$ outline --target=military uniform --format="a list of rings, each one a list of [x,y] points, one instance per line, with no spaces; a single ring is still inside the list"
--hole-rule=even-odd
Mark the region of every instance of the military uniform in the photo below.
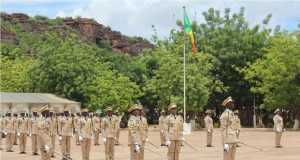
[[[70,158],[71,143],[71,139],[73,135],[74,124],[73,119],[73,118],[69,116],[65,116],[61,118],[59,124],[60,122],[60,126],[59,131],[62,137],[61,142],[62,143],[61,145],[62,153],[64,157],[68,157]]]
[[[181,149],[182,143],[183,139],[184,141],[183,134],[183,120],[182,116],[174,114],[171,114],[166,117],[167,132],[166,133],[166,145],[168,145],[168,150],[167,157],[168,155],[168,160],[179,160],[179,154]],[[177,107],[176,104],[171,104],[168,109],[169,111],[176,108]]]
[[[223,145],[224,145],[224,150],[223,159],[226,160],[233,160],[235,159],[236,147],[239,141],[238,139],[233,125],[235,116],[233,112],[229,109],[225,109],[225,111],[221,114],[220,121]],[[227,106],[229,103],[233,103],[233,101],[231,97],[229,97],[223,101],[223,106]]]
[[[118,120],[118,124],[117,125],[118,129],[117,130],[115,144],[118,145],[120,144],[119,139],[120,135],[121,127],[120,127],[123,115],[119,115],[118,117],[117,115]]]
[[[237,138],[239,138],[241,128],[241,124],[240,119],[238,115],[239,114],[238,110],[235,110],[234,113],[234,117],[233,124],[232,124],[236,134]]]
[[[91,147],[91,141],[93,134],[93,120],[87,116],[86,117],[82,117],[80,120],[80,136],[82,152],[82,159],[85,160],[89,160],[89,158]]]
[[[13,150],[12,151],[13,145],[13,136],[15,133],[15,128],[16,128],[13,117],[6,117],[4,120],[4,131],[6,135],[6,149],[8,152],[12,152]]]
[[[27,137],[29,126],[29,122],[28,118],[24,117],[20,117],[18,120],[18,129],[19,141],[20,153],[25,153],[26,149]]]
[[[212,146],[213,130],[213,120],[210,115],[212,112],[211,110],[207,110],[206,112],[207,114],[204,119],[206,131],[207,133],[207,147],[211,147]]]
[[[118,117],[114,115],[109,116],[108,114],[107,116],[103,118],[102,123],[102,130],[103,138],[105,145],[105,150],[106,160],[114,160],[114,147],[116,138],[116,134],[118,129]],[[111,111],[112,113],[112,108],[108,108],[107,111]]]
[[[29,122],[29,134],[31,137],[32,147],[32,151],[33,155],[37,155],[38,153],[38,140],[37,136],[38,134],[37,125],[40,119],[39,117],[32,117]]]
[[[77,146],[78,145],[80,145],[79,135],[80,127],[80,123],[81,117],[77,115],[76,115],[74,119],[75,134],[75,138]]]
[[[39,147],[40,149],[41,156],[41,160],[50,160],[51,158],[51,147],[52,149],[51,140],[50,132],[51,122],[51,118],[41,117],[37,124],[37,128],[38,134],[37,133]],[[47,106],[40,109],[40,112],[48,112],[49,110]]]
[[[14,124],[15,128],[13,129],[15,130],[13,136],[12,140],[13,138],[13,145],[17,145],[17,141],[18,137],[17,133],[18,125],[18,115],[16,114],[14,114],[13,119]]]
[[[101,121],[100,117],[96,116],[93,117],[94,131],[94,145],[99,145],[99,137],[101,129]]]
[[[4,119],[1,115],[0,120],[0,150],[4,149],[2,147],[2,136],[4,129]]]
[[[56,137],[58,133],[58,120],[57,118],[53,116],[54,117],[50,117],[49,119],[50,125],[50,130],[51,146],[52,146],[50,151],[51,155],[51,157],[54,157],[56,141]]]
[[[273,117],[274,127],[273,129],[275,133],[275,146],[278,147],[282,147],[280,141],[281,143],[281,140],[282,134],[284,130],[283,127],[284,127],[283,124],[283,118],[277,113],[280,112],[279,108],[278,110],[277,108],[274,113],[277,114]]]
[[[128,139],[128,144],[130,148],[130,150],[131,160],[141,160],[142,156],[141,154],[142,140],[141,126],[140,117],[137,115],[131,115],[128,121],[128,132],[129,130]],[[130,108],[128,112],[130,113],[134,111],[135,110],[140,110],[139,106],[138,105],[134,105],[134,106]]]
[[[159,122],[160,136],[161,146],[165,146],[166,139],[165,135],[166,129],[166,117],[165,115],[161,115],[159,118]]]
[[[140,127],[142,139],[141,155],[141,160],[144,160],[144,151],[146,143],[148,140],[148,125],[147,120],[144,116],[140,116]]]

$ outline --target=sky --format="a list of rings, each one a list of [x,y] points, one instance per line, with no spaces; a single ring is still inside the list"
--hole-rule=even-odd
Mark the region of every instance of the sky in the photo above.
[[[250,25],[261,24],[266,15],[270,14],[271,12],[272,16],[269,26],[272,27],[279,25],[284,29],[290,31],[299,30],[298,25],[300,22],[300,0],[0,0],[1,4],[1,12],[13,13],[17,12],[25,13],[32,16],[37,15],[47,16],[51,18],[59,17],[76,17],[78,16],[92,18],[96,20],[100,23],[129,36],[140,36],[149,39],[154,33],[152,27],[153,24],[157,31],[159,37],[163,38],[168,36],[171,29],[176,27],[176,19],[182,19],[182,6],[186,6],[188,14],[191,20],[195,20],[199,23],[203,22],[202,12],[206,11],[212,7],[223,12],[225,8],[230,8],[232,12],[238,12],[241,7],[245,7],[245,15]]]

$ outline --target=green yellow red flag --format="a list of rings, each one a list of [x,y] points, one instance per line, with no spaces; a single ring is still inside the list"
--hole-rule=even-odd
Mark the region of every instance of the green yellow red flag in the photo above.
[[[185,9],[185,7],[183,7],[184,11],[183,23],[184,31],[190,38],[190,39],[192,46],[192,52],[195,53],[197,52],[197,49],[195,39],[194,34],[192,30],[192,26],[189,19]]]

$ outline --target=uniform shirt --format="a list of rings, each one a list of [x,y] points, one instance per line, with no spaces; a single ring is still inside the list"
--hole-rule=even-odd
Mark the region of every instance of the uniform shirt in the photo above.
[[[24,117],[20,117],[18,120],[18,132],[21,133],[28,133],[29,126],[29,122],[28,118]]]
[[[62,136],[71,136],[73,135],[74,123],[72,117],[62,117],[60,120],[60,132]]]
[[[208,132],[212,132],[213,130],[213,119],[208,115],[206,115],[204,119],[205,124],[205,128],[206,128]]]
[[[237,138],[235,130],[233,124],[235,114],[231,111],[232,110],[226,109],[221,115],[220,119],[221,129],[223,139],[223,143],[238,143],[238,138]]]
[[[15,120],[11,117],[6,117],[4,120],[4,131],[8,133],[15,133],[15,129],[16,127],[14,121]]]
[[[238,116],[236,115],[234,115],[233,126],[234,129],[236,130],[240,130],[241,128],[240,120]]]
[[[42,120],[38,117],[34,117],[30,119],[29,124],[29,129],[31,134],[38,134],[37,123],[38,125],[39,120]]]
[[[273,118],[274,126],[274,131],[277,132],[283,132],[283,119],[280,115],[276,114]]]
[[[76,132],[79,132],[80,130],[81,121],[80,123],[81,120],[81,117],[76,115],[74,119],[74,127]]]
[[[96,131],[100,131],[101,127],[101,121],[100,117],[94,116],[96,117],[93,117],[94,130]]]
[[[115,138],[116,136],[117,131],[119,123],[118,124],[119,120],[118,117],[114,115],[110,116],[107,116],[103,118],[102,123],[102,131],[103,137],[108,138]]]
[[[1,134],[4,129],[4,118],[2,117],[0,117],[0,132]],[[1,140],[1,136],[0,138]]]
[[[37,127],[38,139],[39,146],[43,148],[44,147],[47,145],[47,146],[51,146],[50,131],[50,126],[51,120],[49,118],[45,118],[41,117],[37,123]]]
[[[183,120],[182,116],[178,115],[175,115],[171,114],[166,117],[167,128],[166,137],[167,140],[182,140],[183,136]]]
[[[142,141],[145,141],[148,137],[148,125],[147,120],[144,116],[140,116],[140,124],[141,122],[140,127],[140,131],[141,129],[140,133],[141,131]]]
[[[55,117],[49,117],[48,120],[50,123],[50,135],[52,136],[58,134],[57,131],[58,133],[58,119]]]
[[[140,118],[139,116],[135,116],[131,115],[128,121],[128,129],[129,133],[128,135],[129,145],[134,144],[141,144],[142,140],[141,138],[142,138],[140,127]]]
[[[91,118],[87,117],[82,117],[80,120],[80,136],[82,136],[82,138],[90,138],[88,139],[92,138],[93,134],[93,123]]]
[[[159,125],[160,131],[161,131],[165,132],[166,130],[166,116],[163,116],[163,115],[159,117]]]

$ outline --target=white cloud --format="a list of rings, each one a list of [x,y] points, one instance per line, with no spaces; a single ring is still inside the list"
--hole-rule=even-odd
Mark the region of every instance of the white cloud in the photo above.
[[[267,14],[272,13],[273,15],[269,26],[282,25],[284,29],[288,27],[296,29],[296,24],[300,22],[299,9],[300,11],[300,0],[6,0],[7,2],[12,3],[59,3],[63,2],[73,4],[80,1],[80,5],[67,11],[63,9],[56,11],[55,15],[63,17],[68,16],[77,16],[95,18],[98,22],[111,27],[112,29],[120,31],[125,34],[133,36],[135,35],[150,38],[153,33],[151,26],[153,25],[157,28],[158,32],[161,37],[166,36],[169,34],[170,29],[176,27],[175,23],[177,19],[182,19],[182,6],[186,6],[190,17],[192,20],[196,20],[201,23],[203,20],[202,12],[206,11],[211,7],[212,7],[223,12],[225,8],[231,8],[232,12],[236,12],[239,11],[240,7],[244,6],[246,10],[245,15],[251,25],[261,23],[264,18]]]

